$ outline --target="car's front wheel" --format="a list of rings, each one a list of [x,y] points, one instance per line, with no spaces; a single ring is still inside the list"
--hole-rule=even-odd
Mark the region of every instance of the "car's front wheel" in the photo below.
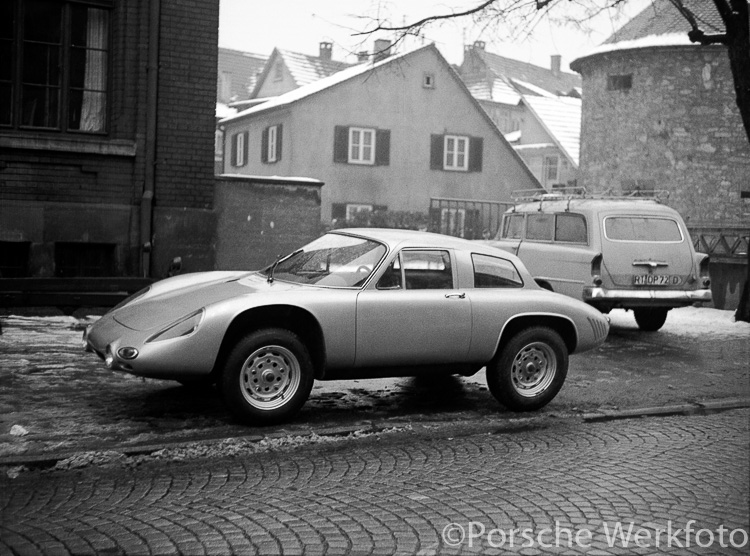
[[[532,327],[520,331],[510,339],[502,350],[487,367],[487,382],[492,395],[505,407],[514,411],[532,411],[542,408],[556,396],[565,381],[568,367],[568,353],[566,345],[558,333],[548,327]]]
[[[313,384],[313,367],[308,351],[297,335],[290,331],[278,328],[268,328],[251,333],[238,342],[229,354],[222,373],[220,385],[224,400],[233,416],[241,422],[251,424],[272,424],[288,419],[300,409],[307,399]]]
[[[657,331],[663,326],[666,320],[669,309],[667,308],[656,307],[654,308],[638,308],[633,310],[636,322],[641,330],[650,332]]]

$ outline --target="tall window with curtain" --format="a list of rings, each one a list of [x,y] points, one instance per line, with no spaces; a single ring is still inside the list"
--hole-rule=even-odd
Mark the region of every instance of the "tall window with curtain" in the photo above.
[[[0,65],[0,127],[66,132],[103,133],[107,131],[108,82],[110,28],[110,5],[107,1],[88,4],[84,1],[46,0],[3,0],[0,4],[0,57],[8,62]]]

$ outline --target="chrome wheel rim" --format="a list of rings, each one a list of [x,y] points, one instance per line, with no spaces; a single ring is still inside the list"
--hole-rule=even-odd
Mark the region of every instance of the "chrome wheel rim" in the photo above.
[[[276,345],[269,345],[256,350],[245,360],[240,375],[240,388],[243,396],[247,403],[259,409],[270,410],[283,406],[298,390],[300,383],[300,365],[296,357],[289,349]]]
[[[551,385],[557,370],[557,359],[555,353],[549,345],[541,342],[535,342],[526,346],[519,351],[514,359],[511,374],[512,383],[517,393],[524,397],[534,397],[545,391]]]

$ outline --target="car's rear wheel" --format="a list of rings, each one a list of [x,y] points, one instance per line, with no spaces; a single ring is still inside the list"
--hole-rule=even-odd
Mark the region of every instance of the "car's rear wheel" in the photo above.
[[[254,424],[272,424],[288,419],[300,409],[307,399],[313,384],[313,367],[307,348],[292,331],[278,328],[268,328],[251,333],[238,342],[228,356],[222,374],[220,384],[225,403],[234,417],[243,423]]]
[[[657,307],[655,308],[637,308],[633,310],[636,322],[641,330],[650,332],[657,331],[663,326],[666,320],[669,309]]]
[[[566,345],[558,333],[548,327],[532,327],[520,331],[510,339],[502,350],[487,367],[487,382],[492,395],[505,407],[514,411],[532,411],[542,408],[556,396],[565,381],[568,367],[568,353]]]

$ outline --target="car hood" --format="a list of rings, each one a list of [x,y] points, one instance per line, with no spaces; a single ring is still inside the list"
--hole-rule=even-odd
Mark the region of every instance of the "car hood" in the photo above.
[[[146,296],[113,312],[112,317],[123,326],[134,330],[145,331],[165,326],[209,305],[232,298],[255,293],[276,293],[295,288],[304,288],[304,286],[276,281],[272,284],[268,283],[265,277],[256,274],[225,272],[206,272],[181,276],[157,282]]]

